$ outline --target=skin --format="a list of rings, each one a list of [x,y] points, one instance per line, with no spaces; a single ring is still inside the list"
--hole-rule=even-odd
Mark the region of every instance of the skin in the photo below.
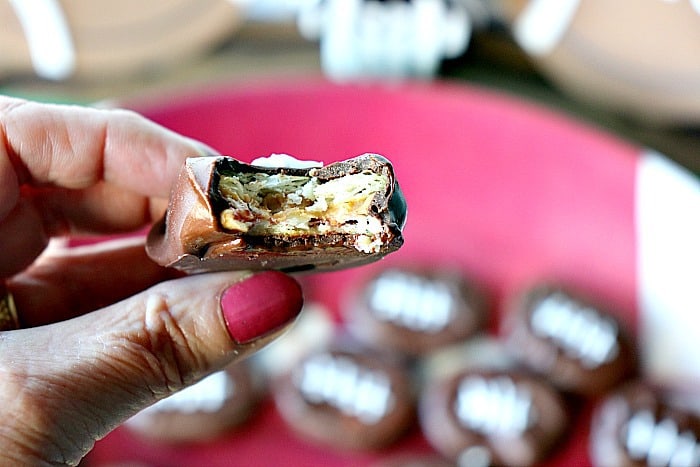
[[[251,276],[248,272],[230,272],[179,277],[148,260],[140,238],[107,242],[73,249],[50,239],[77,233],[106,234],[128,231],[146,226],[162,214],[170,188],[186,156],[214,153],[197,142],[173,133],[131,112],[40,104],[0,96],[0,280],[14,296],[24,329],[0,332],[0,465],[76,465],[100,438],[146,406],[194,382],[267,344],[286,327],[277,325],[266,334],[243,345],[231,338],[220,308],[221,293]],[[300,300],[291,292],[278,300]]]

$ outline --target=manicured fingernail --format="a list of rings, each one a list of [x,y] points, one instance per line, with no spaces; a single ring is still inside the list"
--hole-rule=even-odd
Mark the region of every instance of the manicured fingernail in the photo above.
[[[295,318],[300,311],[303,303],[301,288],[295,280],[284,274],[273,270],[256,274],[228,288],[221,297],[221,307],[224,319],[231,337],[237,342],[243,344],[251,342],[281,328]]]

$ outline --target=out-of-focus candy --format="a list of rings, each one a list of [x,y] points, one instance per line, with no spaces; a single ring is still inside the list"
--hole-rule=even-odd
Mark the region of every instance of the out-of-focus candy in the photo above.
[[[591,428],[590,443],[591,460],[597,466],[603,467],[612,466],[624,467],[631,466],[661,466],[690,467],[700,465],[700,419],[696,413],[674,406],[667,402],[661,392],[639,382],[630,384],[610,395],[601,403],[594,414]]]
[[[461,465],[477,467],[485,467],[491,465],[510,465],[525,466],[532,465],[544,459],[565,431],[569,420],[565,403],[558,393],[544,381],[511,371],[495,371],[465,370],[445,379],[432,381],[421,395],[419,406],[419,419],[424,434],[437,451]]]
[[[300,10],[298,23],[301,33],[308,38],[320,40],[321,63],[325,73],[333,80],[431,78],[436,74],[443,59],[456,57],[465,51],[469,42],[473,25],[481,21],[486,12],[485,7],[468,9],[464,2],[449,2],[444,0],[391,1],[387,2],[374,0],[318,0],[309,2]]]
[[[630,377],[635,369],[635,356],[632,344],[621,325],[613,316],[599,307],[572,295],[560,288],[544,286],[531,289],[515,300],[507,318],[505,337],[508,345],[517,359],[532,370],[545,377],[559,388],[578,394],[591,395],[602,394],[616,384]]]
[[[244,423],[254,412],[263,394],[263,390],[252,368],[245,362],[239,362],[209,376],[198,383],[152,405],[127,421],[125,426],[142,437],[163,442],[198,442],[211,440]]]
[[[399,438],[410,426],[415,414],[413,387],[407,373],[401,365],[384,360],[378,356],[361,353],[335,350],[319,350],[306,356],[289,373],[273,382],[273,393],[280,413],[292,429],[311,440],[338,448],[363,450],[384,447]]]
[[[484,300],[479,292],[458,271],[436,270],[421,270],[395,267],[383,270],[369,279],[365,285],[348,303],[345,314],[348,329],[356,339],[371,347],[395,351],[411,356],[422,355],[470,337],[483,328],[487,314]]]

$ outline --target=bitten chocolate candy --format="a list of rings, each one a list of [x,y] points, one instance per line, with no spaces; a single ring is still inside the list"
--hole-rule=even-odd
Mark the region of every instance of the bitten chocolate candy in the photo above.
[[[443,270],[419,270],[407,268],[393,267],[382,271],[368,280],[364,287],[358,291],[346,306],[345,315],[348,328],[355,338],[374,348],[390,349],[409,355],[420,355],[460,341],[474,334],[484,326],[487,314],[483,297],[472,283],[471,285],[460,272]]]
[[[400,248],[403,243],[402,230],[406,216],[406,203],[395,179],[393,165],[384,157],[374,154],[367,154],[321,167],[302,168],[268,167],[246,164],[229,157],[201,157],[188,159],[172,192],[169,206],[164,219],[153,227],[147,239],[147,253],[157,263],[191,273],[221,270],[254,269],[279,269],[287,271],[313,270],[334,270],[373,262]]]
[[[636,360],[632,342],[616,319],[606,311],[559,288],[542,286],[530,290],[515,301],[506,319],[505,332],[506,341],[514,356],[532,370],[544,376],[561,389],[575,393],[587,395],[601,394],[616,384],[632,376],[635,370]]]
[[[660,466],[685,467],[700,466],[700,419],[697,414],[672,406],[666,402],[664,396],[658,391],[639,383],[633,383],[606,397],[595,411],[592,421],[590,440],[590,452],[592,461],[596,466],[605,467]]]
[[[262,395],[262,390],[250,366],[244,362],[239,362],[207,377],[201,381],[149,407],[127,421],[125,427],[146,438],[162,442],[196,442],[210,440],[247,421],[254,412]]]
[[[447,378],[430,382],[421,396],[419,407],[420,424],[427,439],[438,452],[461,465],[476,467],[495,465],[529,466],[543,460],[564,433],[568,422],[568,415],[564,402],[558,393],[545,382],[516,372],[467,370]]]
[[[415,414],[413,389],[409,378],[403,367],[371,355],[352,352],[321,350],[308,355],[284,377],[275,381],[273,391],[278,408],[284,419],[295,431],[312,440],[338,448],[363,450],[384,447],[399,438],[411,424]]]

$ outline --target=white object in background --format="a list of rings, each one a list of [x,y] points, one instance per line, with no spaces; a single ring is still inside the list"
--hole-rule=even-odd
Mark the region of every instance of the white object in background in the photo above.
[[[252,21],[267,22],[280,22],[287,21],[294,22],[300,9],[310,4],[314,3],[318,0],[228,0],[232,3],[243,10],[247,19]]]
[[[513,35],[520,46],[527,52],[536,56],[541,56],[550,53],[560,42],[568,30],[575,14],[579,6],[580,0],[531,0],[526,5],[521,13],[516,19],[513,25]]]
[[[275,341],[251,357],[253,361],[263,373],[269,376],[278,376],[288,371],[305,356],[330,344],[335,332],[335,325],[330,316],[330,312],[323,304],[316,302],[305,303],[297,321],[291,329]]]
[[[300,9],[298,24],[301,34],[308,38],[320,40],[322,68],[330,78],[341,81],[366,78],[387,78],[391,79],[411,77],[429,78],[435,76],[443,59],[456,57],[466,50],[471,34],[471,22],[466,8],[460,3],[448,3],[444,0],[414,0],[409,2],[397,1],[382,2],[370,0],[319,0]]]
[[[646,153],[640,160],[637,171],[636,206],[639,308],[639,326],[645,371],[654,380],[676,386],[700,381],[700,215],[700,184],[695,176],[656,153]]]
[[[219,371],[208,376],[197,383],[182,390],[166,398],[159,401],[142,411],[144,413],[153,413],[173,411],[184,413],[190,413],[201,412],[214,413],[220,410],[236,391],[235,381],[229,377],[225,371]]]
[[[73,74],[76,66],[76,54],[71,34],[64,14],[60,4],[57,0],[10,0],[10,4],[13,8],[25,33],[34,70],[39,77],[52,80],[60,80],[68,78]]]

